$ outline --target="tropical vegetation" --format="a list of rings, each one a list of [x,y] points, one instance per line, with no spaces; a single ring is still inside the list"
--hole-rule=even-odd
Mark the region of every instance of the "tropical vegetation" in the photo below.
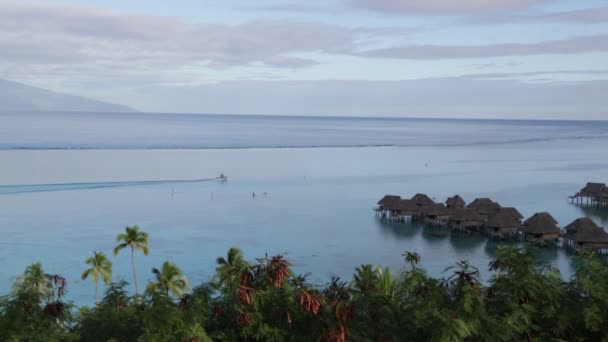
[[[501,247],[488,267],[493,276],[485,283],[480,280],[479,270],[465,260],[447,268],[444,278],[431,277],[425,271],[419,254],[405,251],[403,268],[400,272],[371,265],[360,265],[349,282],[333,276],[323,286],[310,283],[308,276],[294,273],[291,263],[281,255],[269,256],[247,261],[239,249],[231,248],[225,257],[218,257],[215,277],[190,289],[187,278],[176,264],[167,262],[152,270],[152,280],[141,294],[130,295],[127,281],[111,281],[111,265],[103,253],[97,252],[85,261],[88,266],[81,277],[91,278],[97,287],[100,279],[106,284],[104,296],[92,307],[77,307],[65,299],[67,281],[59,275],[45,273],[40,263],[31,264],[16,281],[11,292],[0,299],[0,341],[328,341],[608,341],[608,264],[592,253],[580,253],[576,258],[577,268],[571,279],[564,282],[556,269],[539,263],[534,248]],[[119,235],[116,252],[128,247],[148,253],[148,235],[135,225]]]

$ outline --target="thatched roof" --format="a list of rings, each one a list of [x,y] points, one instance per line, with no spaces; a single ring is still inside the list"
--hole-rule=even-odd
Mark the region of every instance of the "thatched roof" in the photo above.
[[[453,211],[451,215],[451,219],[455,221],[477,221],[481,222],[483,220],[482,219],[477,212],[476,213],[473,209],[465,208],[458,208]]]
[[[437,216],[450,215],[451,211],[451,210],[441,203],[437,204],[435,204],[431,206],[427,207],[422,210],[422,213],[426,216]]]
[[[524,222],[524,233],[534,234],[538,234],[559,233],[559,229],[557,226],[558,222],[547,212],[541,212],[535,214],[529,218]]]
[[[600,228],[594,221],[587,217],[582,217],[584,218],[579,218],[575,220],[563,228],[565,229],[565,230],[568,235],[574,235],[577,231],[582,230],[590,230]]]
[[[486,224],[487,226],[500,228],[501,227],[516,227],[520,225],[520,218],[510,211],[501,210],[491,215]]]
[[[394,206],[400,199],[401,201],[401,197],[396,195],[385,195],[377,204],[382,206],[389,207]]]
[[[480,214],[485,215],[489,215],[496,212],[502,207],[497,203],[488,198],[477,198],[466,206],[466,207],[474,210]]]
[[[458,195],[454,195],[456,196],[450,197],[445,201],[446,205],[450,207],[459,208],[464,207],[466,203],[465,200]]]
[[[521,221],[524,217],[516,208],[512,207],[501,207],[498,211],[498,213],[503,213],[511,216],[515,218],[519,221]]]
[[[418,193],[411,198],[411,199],[415,201],[416,202],[418,206],[429,206],[435,204],[435,202],[429,197],[425,194]]]
[[[604,243],[608,244],[608,233],[605,232],[603,228],[599,226],[593,221],[587,217],[583,217],[575,220],[571,223],[566,226],[565,228],[567,236],[572,239],[579,243]]]
[[[596,195],[606,189],[606,184],[602,183],[598,183],[588,182],[585,187],[580,190],[581,193],[591,195]]]
[[[597,243],[608,244],[608,233],[606,233],[604,229],[600,227],[590,228],[581,229],[577,230],[574,235],[574,239],[578,244],[578,242]]]
[[[420,209],[414,200],[404,199],[399,199],[395,204],[393,208],[393,210],[401,211],[414,212],[418,212]]]

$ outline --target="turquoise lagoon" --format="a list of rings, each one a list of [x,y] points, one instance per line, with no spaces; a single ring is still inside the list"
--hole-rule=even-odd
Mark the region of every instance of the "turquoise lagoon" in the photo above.
[[[439,201],[458,193],[468,201],[478,197],[490,197],[506,206],[516,206],[526,217],[538,211],[549,211],[563,226],[578,217],[587,216],[608,227],[608,213],[571,205],[567,198],[587,181],[608,181],[608,122],[571,122],[322,118],[289,118],[142,114],[0,113],[0,271],[0,293],[8,292],[11,284],[30,262],[41,261],[48,272],[64,274],[69,282],[69,299],[86,304],[92,303],[94,286],[79,279],[86,258],[95,250],[111,254],[117,234],[127,225],[137,224],[150,234],[150,256],[136,255],[139,278],[151,279],[151,267],[158,267],[165,259],[178,263],[194,285],[211,278],[215,267],[214,260],[234,245],[242,249],[249,260],[269,254],[285,253],[298,273],[312,273],[311,280],[322,286],[332,274],[349,278],[358,264],[369,263],[400,269],[404,266],[401,254],[406,250],[420,253],[423,265],[433,276],[445,276],[444,268],[465,259],[480,268],[484,281],[492,274],[486,269],[499,244],[479,235],[463,236],[409,224],[386,223],[375,218],[372,209],[379,198],[388,193],[409,196],[422,191]],[[560,269],[564,278],[571,276],[574,265],[566,251],[554,248],[541,251],[541,260]],[[112,256],[115,279],[131,279],[129,255]],[[221,173],[228,175],[228,182],[208,181],[189,183],[174,181],[216,177]]]

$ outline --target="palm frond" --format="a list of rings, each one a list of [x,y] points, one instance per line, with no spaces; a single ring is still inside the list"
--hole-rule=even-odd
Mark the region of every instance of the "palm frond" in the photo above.
[[[93,271],[92,269],[88,269],[84,271],[81,276],[81,279],[84,280],[90,276],[90,275]]]

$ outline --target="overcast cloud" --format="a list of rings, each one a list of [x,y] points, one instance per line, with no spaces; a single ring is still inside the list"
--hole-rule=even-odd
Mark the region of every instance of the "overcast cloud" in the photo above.
[[[435,14],[458,13],[483,12],[519,9],[528,7],[532,5],[540,4],[550,2],[546,0],[444,0],[426,0],[422,1],[416,0],[352,0],[355,5],[368,9],[392,13],[399,13],[410,14],[420,12],[429,14],[433,13]]]
[[[189,13],[167,15],[157,1],[149,1],[145,9],[132,8],[133,3],[110,1],[14,1],[0,0],[0,78],[123,104],[148,111],[205,112],[251,114],[471,116],[573,116],[574,107],[594,118],[605,116],[606,101],[599,94],[606,91],[608,47],[608,8],[595,1],[583,5],[559,0],[426,0],[354,0],[311,2],[304,5],[269,0],[257,7],[246,1],[219,4],[211,9],[205,1]],[[501,16],[500,22],[472,25],[472,20]]]

